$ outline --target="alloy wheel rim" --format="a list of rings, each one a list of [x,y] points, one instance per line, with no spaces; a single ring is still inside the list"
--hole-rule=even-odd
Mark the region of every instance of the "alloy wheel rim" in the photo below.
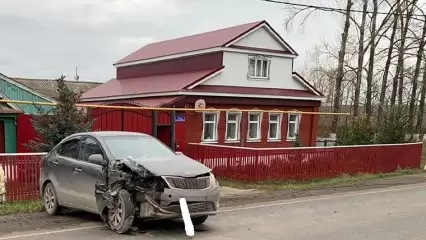
[[[54,208],[55,201],[55,197],[53,191],[49,186],[47,189],[46,187],[45,196],[45,205],[46,209],[50,211],[51,210]]]
[[[121,223],[123,214],[121,201],[119,198],[117,201],[116,208],[112,209],[110,209],[110,223],[115,226],[117,226]]]

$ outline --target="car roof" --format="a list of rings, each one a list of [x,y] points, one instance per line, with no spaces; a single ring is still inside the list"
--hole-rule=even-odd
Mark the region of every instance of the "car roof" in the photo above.
[[[147,134],[135,132],[117,131],[97,131],[93,132],[83,132],[74,134],[69,137],[83,135],[85,135],[104,137],[123,136],[136,136],[149,137],[153,137]]]

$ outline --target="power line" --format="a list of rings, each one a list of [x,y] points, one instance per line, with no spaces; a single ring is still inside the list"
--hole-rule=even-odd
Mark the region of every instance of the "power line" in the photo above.
[[[290,2],[273,0],[258,0],[260,1],[272,3],[281,4],[285,5],[292,6],[307,8],[316,9],[316,10],[332,12],[344,12],[348,11],[346,9],[338,8],[323,6],[307,4],[294,3]],[[351,9],[350,12],[357,13],[363,13],[363,11],[361,10]],[[411,16],[416,17],[425,17],[425,15],[416,14],[412,14]],[[382,15],[387,15],[390,13],[386,12],[377,12],[377,14]],[[407,14],[403,14],[393,13],[393,15],[400,16],[400,15],[407,16],[409,16]],[[365,12],[368,14],[373,14],[373,12],[369,11]]]

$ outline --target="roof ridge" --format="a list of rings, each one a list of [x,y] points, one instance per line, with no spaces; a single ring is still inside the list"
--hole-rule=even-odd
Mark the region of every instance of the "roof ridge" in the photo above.
[[[173,38],[161,41],[152,42],[143,46],[117,61],[114,65],[136,61],[144,59],[149,59],[194,51],[205,49],[209,49],[223,46],[255,27],[267,22],[264,20],[230,26],[200,33]]]
[[[40,78],[32,78],[16,77],[9,77],[10,79],[15,80],[26,80],[33,81],[31,80],[44,81],[56,81],[57,79]],[[64,80],[65,82],[78,83],[93,83],[102,84],[102,82],[91,81],[87,81],[81,80],[82,81],[68,80]]]
[[[221,28],[218,28],[214,30],[207,31],[194,34],[192,34],[184,36],[167,39],[160,41],[153,42],[146,45],[161,43],[169,41],[171,41],[185,38],[192,37],[205,34],[208,33],[213,33],[219,31],[220,31],[237,27],[247,25],[252,25],[261,23],[265,20],[260,20],[262,21],[257,21],[235,25],[230,26]]]

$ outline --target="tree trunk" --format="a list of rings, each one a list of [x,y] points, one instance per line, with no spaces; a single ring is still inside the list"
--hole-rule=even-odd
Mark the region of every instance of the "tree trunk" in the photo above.
[[[423,141],[424,136],[423,125],[423,121],[426,95],[426,61],[424,61],[423,66],[423,70],[422,87],[420,101],[419,105],[419,109],[417,117],[417,122],[416,127],[417,131],[420,135],[419,137],[420,141]]]
[[[410,25],[410,20],[411,20],[414,9],[418,0],[413,0],[412,4],[411,2],[410,4],[408,0],[404,2],[406,3],[405,9],[407,10],[407,14],[406,15],[402,14],[398,15],[400,16],[401,28],[401,39],[399,48],[398,53],[398,59],[396,71],[394,78],[394,83],[397,82],[396,84],[398,88],[398,105],[402,105],[403,98],[404,80],[404,70],[405,72],[404,64],[405,46],[407,33]],[[404,22],[404,16],[406,16],[405,23]],[[411,3],[411,7],[409,6]],[[401,13],[403,12],[402,10]]]
[[[395,38],[397,30],[398,22],[398,17],[394,16],[392,29],[387,56],[386,62],[385,65],[384,73],[381,85],[381,90],[379,99],[378,120],[380,123],[383,113],[383,108],[385,104],[385,100],[387,88],[387,82],[389,74],[394,46]],[[397,0],[397,8],[396,12],[398,12],[400,7],[400,3],[398,2],[401,0]],[[396,99],[391,97],[391,105],[394,105]],[[394,96],[393,91],[394,87],[392,90],[392,96]],[[396,95],[396,90],[395,92],[395,97]]]
[[[352,0],[347,0],[346,14],[343,32],[342,33],[342,39],[338,58],[338,65],[336,79],[335,89],[335,93],[333,107],[333,112],[336,113],[340,111],[341,97],[341,91],[344,74],[344,61],[346,53],[346,48],[349,31],[350,25],[350,14],[351,8],[353,4]],[[334,114],[332,124],[332,131],[337,132],[339,116]]]
[[[376,47],[376,41],[375,43],[376,33],[376,25],[378,9],[378,2],[377,0],[373,0],[373,11],[371,29],[371,42],[369,60],[369,64],[367,76],[367,83],[366,104],[366,113],[367,117],[371,117],[372,115],[372,87],[374,72],[374,59]]]
[[[359,48],[358,51],[358,59],[357,76],[355,88],[354,110],[354,117],[358,116],[359,114],[358,109],[359,111],[360,93],[362,80],[362,76],[364,57],[364,40],[365,30],[366,20],[367,14],[368,0],[363,0],[363,7],[362,20],[360,28]]]
[[[409,108],[410,120],[409,125],[412,130],[413,135],[414,133],[414,125],[415,111],[416,97],[418,82],[417,84],[420,73],[420,70],[422,61],[423,53],[425,45],[426,31],[426,16],[425,18],[425,22],[423,23],[423,27],[422,34],[419,45],[418,52],[417,50],[416,62],[413,79],[412,82],[412,89]],[[422,73],[425,75],[426,73]]]
[[[398,51],[399,53],[398,62],[395,74],[393,78],[392,89],[392,91],[390,105],[393,106],[395,105],[398,87],[398,79],[400,68],[400,51],[401,47],[400,46]],[[398,1],[398,6],[396,10],[396,13],[400,15],[396,16],[395,15],[396,21],[396,25],[394,25],[395,29],[393,30],[397,31],[398,20],[398,16],[402,16],[401,13],[402,13],[401,9],[401,5],[399,0]],[[402,25],[404,23],[401,23],[401,27]],[[402,45],[401,43],[400,45]]]

